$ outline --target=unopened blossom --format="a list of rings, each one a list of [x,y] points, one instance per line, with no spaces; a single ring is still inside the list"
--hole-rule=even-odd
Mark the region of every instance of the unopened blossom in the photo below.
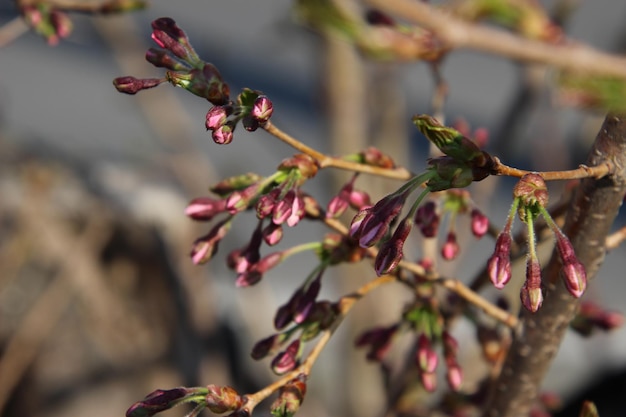
[[[520,292],[520,296],[522,303],[526,309],[532,312],[536,312],[541,306],[543,302],[543,296],[541,286],[541,268],[538,260],[531,257],[527,260],[526,280]]]
[[[213,217],[226,211],[226,201],[223,199],[215,199],[207,197],[199,197],[192,200],[185,209],[185,214],[195,220],[208,221],[212,219]]]
[[[205,396],[206,406],[211,412],[218,414],[236,410],[242,406],[244,402],[243,398],[239,395],[235,389],[229,386],[219,386],[212,384],[207,386],[208,394]]]
[[[393,336],[395,335],[398,329],[398,325],[393,325],[388,327],[379,327],[371,329],[361,334],[357,339],[355,343],[355,347],[369,347],[369,350],[367,354],[367,359],[370,361],[381,361],[386,352],[389,350]]]
[[[374,263],[375,270],[378,276],[389,273],[394,270],[402,259],[403,255],[403,246],[410,233],[414,222],[412,216],[407,216],[400,222],[390,239],[381,246]]]
[[[290,381],[279,389],[277,398],[270,407],[270,411],[273,416],[289,417],[294,415],[299,409],[304,399],[307,390],[306,379],[306,375],[302,372],[298,377]]]
[[[457,241],[456,234],[451,230],[447,235],[446,240],[443,245],[441,250],[442,256],[445,260],[451,260],[455,259],[458,254],[460,250],[459,245]]]
[[[282,375],[294,369],[298,365],[300,353],[300,347],[301,343],[299,339],[296,339],[283,351],[278,354],[272,361],[271,366],[271,370],[278,375]]]
[[[416,360],[417,364],[422,371],[426,373],[433,373],[438,365],[438,357],[437,353],[433,350],[432,344],[430,340],[426,335],[422,333],[418,338],[418,342],[416,356]]]
[[[494,254],[488,259],[487,269],[489,276],[493,284],[496,288],[501,289],[511,280],[511,266],[510,255],[512,240],[509,227],[505,227],[498,237],[496,241]]]
[[[432,201],[428,201],[417,209],[415,216],[415,223],[422,233],[426,238],[432,238],[436,236],[440,221],[440,217],[436,210],[436,204]]]
[[[486,234],[488,230],[489,225],[489,221],[487,217],[481,211],[477,209],[473,209],[471,212],[471,230],[475,237],[480,238]]]

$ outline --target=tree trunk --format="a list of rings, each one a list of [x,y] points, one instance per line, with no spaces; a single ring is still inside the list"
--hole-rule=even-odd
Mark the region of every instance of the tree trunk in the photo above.
[[[521,327],[514,339],[486,412],[485,417],[518,417],[527,415],[533,405],[542,381],[560,345],[568,326],[576,311],[579,301],[568,293],[559,276],[560,264],[557,254],[553,253],[552,258],[542,274],[545,287],[544,303],[537,313],[531,313],[523,309]],[[586,267],[588,280],[593,280],[600,267],[605,255],[605,239],[616,216],[626,191],[626,115],[608,114],[597,136],[587,161],[587,166],[595,166],[605,163],[613,164],[613,174],[600,179],[583,179],[576,192],[569,210],[563,230],[571,240],[578,258]]]

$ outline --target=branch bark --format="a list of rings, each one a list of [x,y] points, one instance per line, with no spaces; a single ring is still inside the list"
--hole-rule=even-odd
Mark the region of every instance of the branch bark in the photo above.
[[[545,287],[545,296],[543,305],[537,313],[522,312],[521,331],[516,335],[499,378],[496,382],[490,403],[485,412],[485,417],[516,417],[528,415],[546,372],[561,343],[563,337],[578,305],[578,301],[569,294],[560,280],[560,261],[554,252],[551,260],[543,272]],[[575,194],[567,216],[564,231],[571,240],[578,258],[586,267],[589,280],[593,279],[601,266],[606,252],[605,241],[626,192],[626,115],[608,114],[597,136],[587,162],[590,167],[608,163],[614,167],[613,173],[600,179],[587,178],[582,181]]]

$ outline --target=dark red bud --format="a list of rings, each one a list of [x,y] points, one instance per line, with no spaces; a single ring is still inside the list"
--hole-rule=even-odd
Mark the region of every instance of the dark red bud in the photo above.
[[[133,95],[142,90],[152,88],[157,86],[161,84],[167,80],[163,79],[138,79],[129,75],[124,77],[118,77],[113,80],[113,84],[118,91],[122,93]]]

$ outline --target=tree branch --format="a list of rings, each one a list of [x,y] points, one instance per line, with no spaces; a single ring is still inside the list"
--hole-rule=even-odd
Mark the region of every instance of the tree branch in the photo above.
[[[535,315],[523,310],[521,330],[514,340],[492,396],[492,400],[485,413],[486,417],[514,417],[527,415],[532,405],[544,376],[559,347],[567,327],[575,313],[578,303],[567,291],[559,279],[560,261],[554,252],[552,258],[543,272],[545,296],[543,305]],[[615,169],[613,174],[596,180],[591,178],[584,179],[576,192],[566,219],[564,230],[571,240],[578,258],[586,267],[588,279],[593,279],[598,271],[606,253],[605,241],[626,192],[626,115],[609,114],[597,136],[587,162],[587,166],[612,165]]]
[[[412,0],[365,0],[368,4],[388,13],[400,16],[433,32],[448,48],[467,48],[479,50],[520,61],[540,63],[568,70],[622,78],[626,79],[626,58],[618,57],[607,53],[601,52],[582,44],[570,42],[563,44],[551,44],[522,37],[503,30],[491,28],[486,26],[469,23],[425,3]]]

